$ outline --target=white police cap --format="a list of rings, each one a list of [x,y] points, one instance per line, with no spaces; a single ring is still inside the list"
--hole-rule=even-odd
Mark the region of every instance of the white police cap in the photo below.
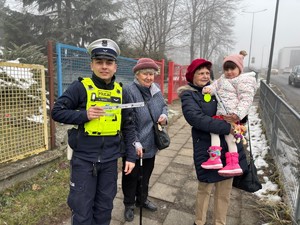
[[[120,51],[119,47],[113,40],[105,38],[101,39],[96,40],[90,44],[87,48],[87,50],[91,58],[103,59],[107,59],[116,60],[116,58],[120,55]]]

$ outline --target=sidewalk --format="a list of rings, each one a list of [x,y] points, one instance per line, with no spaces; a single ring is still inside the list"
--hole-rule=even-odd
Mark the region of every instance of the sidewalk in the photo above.
[[[177,120],[172,122],[172,125],[169,126],[169,134],[171,138],[171,144],[168,148],[161,151],[157,154],[154,170],[150,180],[149,195],[149,199],[155,203],[158,207],[158,211],[153,212],[143,209],[143,225],[192,225],[194,222],[194,213],[197,185],[197,181],[193,163],[193,156],[191,132],[190,126],[185,120],[181,113],[180,108],[176,108],[180,113]],[[252,209],[255,207],[254,194],[247,193],[234,188],[231,195],[231,201],[227,219],[227,225],[259,225],[259,215]],[[124,214],[123,196],[121,188],[121,172],[118,181],[118,192],[114,202],[111,225],[139,225],[139,208],[135,208],[135,217],[133,222],[125,222],[123,214]],[[213,206],[211,201],[207,217],[207,225],[212,225],[212,214]],[[69,225],[71,221],[65,221],[63,225]]]

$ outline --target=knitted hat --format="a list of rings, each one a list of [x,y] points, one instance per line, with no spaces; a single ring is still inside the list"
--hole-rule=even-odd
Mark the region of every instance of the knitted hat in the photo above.
[[[212,65],[212,63],[211,62],[206,60],[202,58],[198,58],[198,59],[193,60],[191,64],[188,66],[186,74],[186,80],[191,83],[193,83],[193,79],[195,71],[200,67],[205,66],[210,70],[210,69]]]
[[[244,58],[247,54],[248,53],[244,50],[240,51],[239,54],[231,55],[230,55],[224,58],[223,64],[223,68],[226,62],[230,61],[236,64],[236,65],[239,69],[241,74],[243,71],[243,67],[244,69],[243,62]]]
[[[140,58],[137,62],[137,63],[133,68],[133,72],[135,73],[140,70],[145,69],[153,69],[157,71],[159,70],[158,66],[155,62],[155,61],[149,58]]]

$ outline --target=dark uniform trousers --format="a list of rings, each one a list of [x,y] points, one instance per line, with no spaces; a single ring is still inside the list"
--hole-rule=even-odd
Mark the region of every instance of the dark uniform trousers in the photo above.
[[[124,199],[123,202],[125,206],[132,206],[136,203],[140,204],[145,202],[148,196],[149,182],[154,167],[155,159],[155,155],[154,157],[145,159],[143,159],[143,176],[142,182],[143,192],[142,199],[140,199],[141,195],[140,180],[140,160],[136,160],[135,166],[131,173],[127,175],[126,176],[123,171],[122,177],[122,190],[124,195]],[[123,158],[123,170],[124,172],[124,170],[125,158]]]
[[[110,223],[113,206],[113,201],[117,192],[117,178],[118,174],[117,167],[117,159],[106,163],[93,163],[74,157],[71,159],[71,169],[70,192],[68,198],[68,204],[72,211],[72,225],[109,225]]]

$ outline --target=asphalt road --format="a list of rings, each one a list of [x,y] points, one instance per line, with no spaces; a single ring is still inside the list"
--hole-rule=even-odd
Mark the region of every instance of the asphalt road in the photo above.
[[[289,74],[285,73],[286,74],[276,74],[278,75],[271,74],[270,79],[270,85],[274,85],[275,86],[275,90],[274,88],[272,89],[277,91],[275,92],[286,101],[296,112],[300,113],[300,87],[295,87],[291,85],[288,84],[288,78]],[[264,79],[266,79],[266,75],[261,75],[260,73],[260,76]]]

